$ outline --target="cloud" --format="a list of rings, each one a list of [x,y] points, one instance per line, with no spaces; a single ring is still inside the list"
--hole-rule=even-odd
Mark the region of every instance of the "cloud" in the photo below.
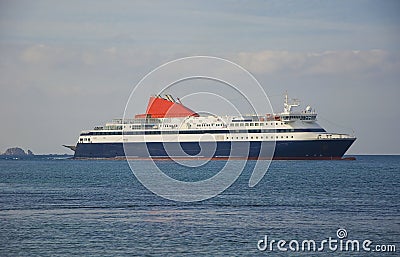
[[[115,46],[99,47],[71,46],[42,44],[22,45],[0,44],[0,51],[2,55],[0,62],[1,73],[0,88],[10,94],[18,95],[32,90],[41,94],[45,97],[71,97],[94,96],[98,97],[122,90],[138,81],[151,69],[158,66],[165,57],[161,56],[158,52],[140,48]]]
[[[378,49],[372,50],[352,50],[334,51],[312,52],[267,51],[253,52],[241,52],[232,58],[252,72],[259,74],[266,73],[283,73],[288,72],[305,75],[336,74],[350,74],[356,72],[364,72],[395,71],[400,69],[400,59],[398,55]]]

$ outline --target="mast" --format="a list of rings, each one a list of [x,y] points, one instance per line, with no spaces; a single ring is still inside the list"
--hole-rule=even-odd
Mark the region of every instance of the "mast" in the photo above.
[[[284,109],[284,113],[290,113],[293,106],[294,107],[298,107],[299,105],[298,100],[296,99],[292,99],[293,102],[291,103],[289,103],[289,100],[287,90],[285,93]]]
[[[284,98],[285,98],[284,101],[284,113],[289,113],[291,108],[288,101],[288,95],[287,91],[285,91]]]
[[[288,104],[288,94],[286,90],[285,92],[285,96],[284,94],[285,98],[285,102],[284,103],[286,107]]]

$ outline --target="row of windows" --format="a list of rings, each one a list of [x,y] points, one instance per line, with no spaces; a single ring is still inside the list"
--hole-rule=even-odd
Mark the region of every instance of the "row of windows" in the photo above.
[[[285,123],[279,122],[273,122],[269,123],[267,122],[263,123],[257,122],[248,122],[244,123],[231,123],[230,126],[233,127],[237,127],[242,126],[240,127],[247,126],[266,126],[270,124],[271,126],[276,125],[282,125]],[[211,126],[221,127],[224,125],[220,123],[216,123],[208,124],[204,123],[202,124],[196,124],[196,127],[213,127]],[[173,124],[161,124],[158,126],[163,127],[175,128],[179,125]],[[134,125],[130,127],[133,129],[138,129],[143,128],[143,125]],[[145,127],[151,127],[155,125],[153,125],[148,125]],[[189,126],[191,126],[190,123]]]
[[[230,124],[229,125],[234,127],[239,126],[259,126],[278,125],[282,125],[285,123],[283,122],[251,122],[254,121],[250,119],[247,119],[243,120],[232,120]],[[135,129],[139,129],[145,127],[152,127],[159,123],[157,122],[153,122],[155,123],[137,124],[129,126],[130,128]],[[309,116],[284,116],[283,118],[293,119],[310,120],[314,118],[310,116]],[[221,127],[225,124],[219,123],[212,123],[210,124],[204,123],[200,124],[194,124],[198,127],[208,127],[212,126]],[[103,128],[110,130],[121,130],[123,126],[115,125],[108,125]],[[176,124],[159,124],[160,127],[168,127],[173,128],[179,126]],[[101,129],[104,127],[97,127],[95,128],[97,129]]]
[[[122,126],[110,125],[108,125],[104,127],[104,129],[109,130],[122,130]]]
[[[294,119],[307,120],[311,120],[315,119],[315,116],[282,116],[283,119],[287,119],[287,118],[291,120]]]
[[[272,125],[276,124],[274,125],[282,125],[285,123],[279,122],[280,123],[276,122],[267,123],[269,122],[262,123],[256,122],[252,122],[250,123],[232,123],[231,126],[265,126],[263,125],[267,126],[268,124]]]
[[[325,132],[325,129],[254,129],[252,130],[193,130],[171,131],[162,131],[158,130],[150,131],[130,131],[124,132],[124,135],[147,135],[168,134],[220,134],[225,133],[223,134],[238,133],[275,133],[298,132]],[[122,131],[114,131],[100,132],[94,131],[96,132],[81,133],[81,136],[92,135],[122,135]]]
[[[226,139],[238,139],[236,140],[241,139],[265,139],[263,138],[267,139],[269,138],[274,140],[274,136],[269,136],[271,137],[265,136],[266,137],[262,136],[258,137],[260,136],[243,137],[243,136],[241,137],[226,137]],[[289,139],[289,136],[281,136],[280,138],[284,139],[285,138]],[[290,138],[294,138],[294,136],[290,136]],[[280,137],[278,136],[275,137],[277,139]]]
[[[251,119],[244,119],[240,120],[232,120],[232,122],[241,122],[254,121]]]
[[[236,122],[238,123],[231,123],[230,126],[233,127],[254,126],[263,126],[272,125],[270,126],[277,125],[282,125],[285,123],[281,122],[269,122],[271,123],[265,122],[266,123],[260,122],[240,122],[242,123]],[[136,129],[151,128],[155,126],[155,124],[146,124],[142,125],[133,125],[129,128]],[[213,127],[211,126],[221,127],[224,125],[220,123],[211,124],[207,124],[203,123],[204,124],[196,124],[197,127]],[[179,125],[175,124],[160,124],[159,127],[170,128],[175,128]],[[110,130],[122,130],[122,126],[106,126],[105,129]],[[234,122],[236,121],[231,121]]]
[[[202,123],[204,124],[196,124],[197,127],[203,127],[207,126],[205,127],[215,126],[220,127],[224,125],[219,123],[213,124],[206,124]]]
[[[141,125],[135,125],[129,126],[133,129],[147,129],[152,128],[156,125],[152,124],[145,124]],[[164,127],[171,127],[173,126],[164,125]]]
[[[226,139],[233,139],[231,140],[238,139],[236,140],[243,139],[241,140],[246,139],[265,139],[263,138],[267,139],[269,138],[274,140],[274,137],[275,136],[250,136],[252,137],[245,136],[247,137],[241,136],[243,137],[226,137]],[[90,138],[80,138],[80,142],[86,142],[86,141],[90,142]],[[281,136],[280,138],[284,139],[284,138],[288,139],[289,137],[289,136]],[[278,139],[279,139],[279,136],[276,136],[275,138]],[[294,136],[290,136],[291,137],[289,138],[294,138]]]

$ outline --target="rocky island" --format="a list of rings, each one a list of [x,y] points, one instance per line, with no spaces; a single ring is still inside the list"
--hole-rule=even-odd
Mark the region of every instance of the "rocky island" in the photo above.
[[[34,155],[32,151],[28,149],[26,153],[22,148],[16,147],[12,147],[14,148],[9,148],[1,155],[12,156],[32,156]]]

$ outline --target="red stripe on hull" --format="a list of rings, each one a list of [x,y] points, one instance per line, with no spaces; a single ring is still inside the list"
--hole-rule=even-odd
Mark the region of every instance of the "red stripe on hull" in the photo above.
[[[96,159],[97,160],[147,160],[162,161],[185,160],[225,160],[223,161],[230,160],[271,160],[271,158],[245,157],[214,157],[210,158],[204,157],[176,157],[172,158],[168,157],[146,157],[148,158],[142,157],[121,157],[99,158],[91,158],[79,157],[75,157],[72,159],[87,160],[92,160]],[[356,157],[274,157],[272,160],[352,160],[356,160]]]

